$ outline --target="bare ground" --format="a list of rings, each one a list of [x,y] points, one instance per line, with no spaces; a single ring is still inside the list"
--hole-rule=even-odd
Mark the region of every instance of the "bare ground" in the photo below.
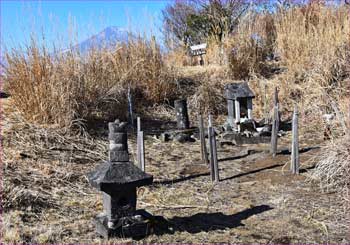
[[[154,176],[155,182],[152,186],[138,188],[138,208],[145,209],[154,215],[164,217],[171,228],[167,230],[158,229],[157,233],[142,240],[135,241],[128,238],[123,238],[106,241],[97,236],[92,220],[102,209],[102,196],[90,186],[85,175],[95,167],[106,154],[107,142],[106,134],[94,139],[78,138],[60,138],[59,134],[48,134],[9,119],[3,121],[3,186],[2,190],[3,202],[3,242],[44,243],[104,243],[108,242],[167,243],[344,243],[350,243],[349,230],[345,223],[346,218],[342,210],[336,193],[321,192],[317,185],[307,179],[308,171],[312,171],[313,164],[311,160],[323,148],[318,148],[322,142],[311,134],[302,133],[301,142],[301,176],[294,176],[289,173],[289,155],[287,151],[290,135],[281,138],[279,146],[281,153],[273,159],[268,152],[268,145],[226,146],[218,149],[221,182],[217,184],[211,184],[208,167],[200,161],[200,151],[199,142],[181,144],[173,142],[163,143],[149,135],[146,138],[146,171]],[[129,144],[130,153],[135,156],[135,139],[132,135]]]

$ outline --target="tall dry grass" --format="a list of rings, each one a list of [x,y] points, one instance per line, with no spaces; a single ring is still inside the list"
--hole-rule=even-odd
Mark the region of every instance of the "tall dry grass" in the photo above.
[[[173,98],[176,92],[173,73],[165,65],[158,45],[153,38],[150,42],[140,37],[130,40],[112,50],[92,50],[87,54],[81,54],[73,49],[62,53],[58,52],[54,55],[49,53],[45,46],[39,47],[34,40],[23,49],[15,49],[6,54],[7,65],[4,70],[3,80],[7,91],[11,94],[11,100],[16,109],[29,121],[41,124],[55,124],[61,127],[66,127],[70,128],[75,125],[80,125],[90,120],[100,119],[125,118],[127,111],[127,97],[126,92],[129,85],[134,96],[136,104],[145,106],[156,103],[160,103]]]
[[[335,7],[330,7],[314,2],[305,6],[286,9],[279,9],[275,14],[250,12],[242,20],[234,34],[226,40],[229,54],[229,67],[232,78],[249,80],[250,84],[257,94],[257,116],[263,116],[264,99],[271,105],[274,86],[278,87],[280,96],[283,101],[283,111],[289,113],[295,102],[299,105],[303,115],[315,116],[318,121],[323,113],[330,113],[336,110],[344,114],[346,106],[343,101],[349,94],[348,86],[349,78],[349,72],[346,68],[350,58],[350,19],[349,8],[345,6]]]

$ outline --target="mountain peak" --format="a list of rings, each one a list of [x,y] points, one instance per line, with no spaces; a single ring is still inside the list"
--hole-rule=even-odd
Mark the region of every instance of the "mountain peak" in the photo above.
[[[97,34],[87,39],[79,44],[74,48],[78,49],[81,53],[85,53],[87,52],[91,49],[98,49],[111,48],[113,47],[118,43],[128,42],[128,33],[125,28],[123,28],[115,26],[109,26],[107,27]]]

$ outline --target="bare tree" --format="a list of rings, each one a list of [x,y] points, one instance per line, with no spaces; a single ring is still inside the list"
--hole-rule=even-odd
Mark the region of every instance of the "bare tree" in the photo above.
[[[177,0],[174,4],[167,6],[163,12],[163,18],[166,37],[176,39],[175,42],[179,42],[186,45],[196,43],[200,41],[204,41],[209,36],[213,36],[218,41],[222,41],[223,37],[234,30],[238,23],[240,17],[245,13],[249,6],[249,1],[243,0],[197,0],[181,1]]]
[[[177,0],[174,4],[166,6],[166,8],[162,11],[164,28],[166,39],[174,42],[182,44],[187,45],[189,37],[187,33],[188,29],[187,20],[190,15],[196,14],[196,10],[190,3],[190,1],[185,1]]]

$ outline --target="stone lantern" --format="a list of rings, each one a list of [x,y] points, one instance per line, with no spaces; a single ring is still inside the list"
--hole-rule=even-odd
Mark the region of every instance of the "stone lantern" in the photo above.
[[[252,114],[253,106],[252,99],[256,97],[246,82],[242,82],[240,83],[233,83],[225,85],[224,90],[224,95],[227,100],[228,110],[228,125],[232,128],[237,129],[235,130],[240,131],[241,116],[244,116],[248,118],[248,120],[252,120]]]
[[[148,219],[151,215],[142,210],[136,210],[137,195],[136,191],[136,187],[152,184],[153,180],[153,176],[147,174],[140,169],[129,160],[127,140],[126,123],[117,121],[108,123],[109,129],[109,161],[104,161],[92,172],[88,174],[88,178],[91,185],[103,193],[103,207],[104,211],[95,218],[97,232],[102,236],[106,238],[117,236],[141,237],[146,235],[150,229]]]

